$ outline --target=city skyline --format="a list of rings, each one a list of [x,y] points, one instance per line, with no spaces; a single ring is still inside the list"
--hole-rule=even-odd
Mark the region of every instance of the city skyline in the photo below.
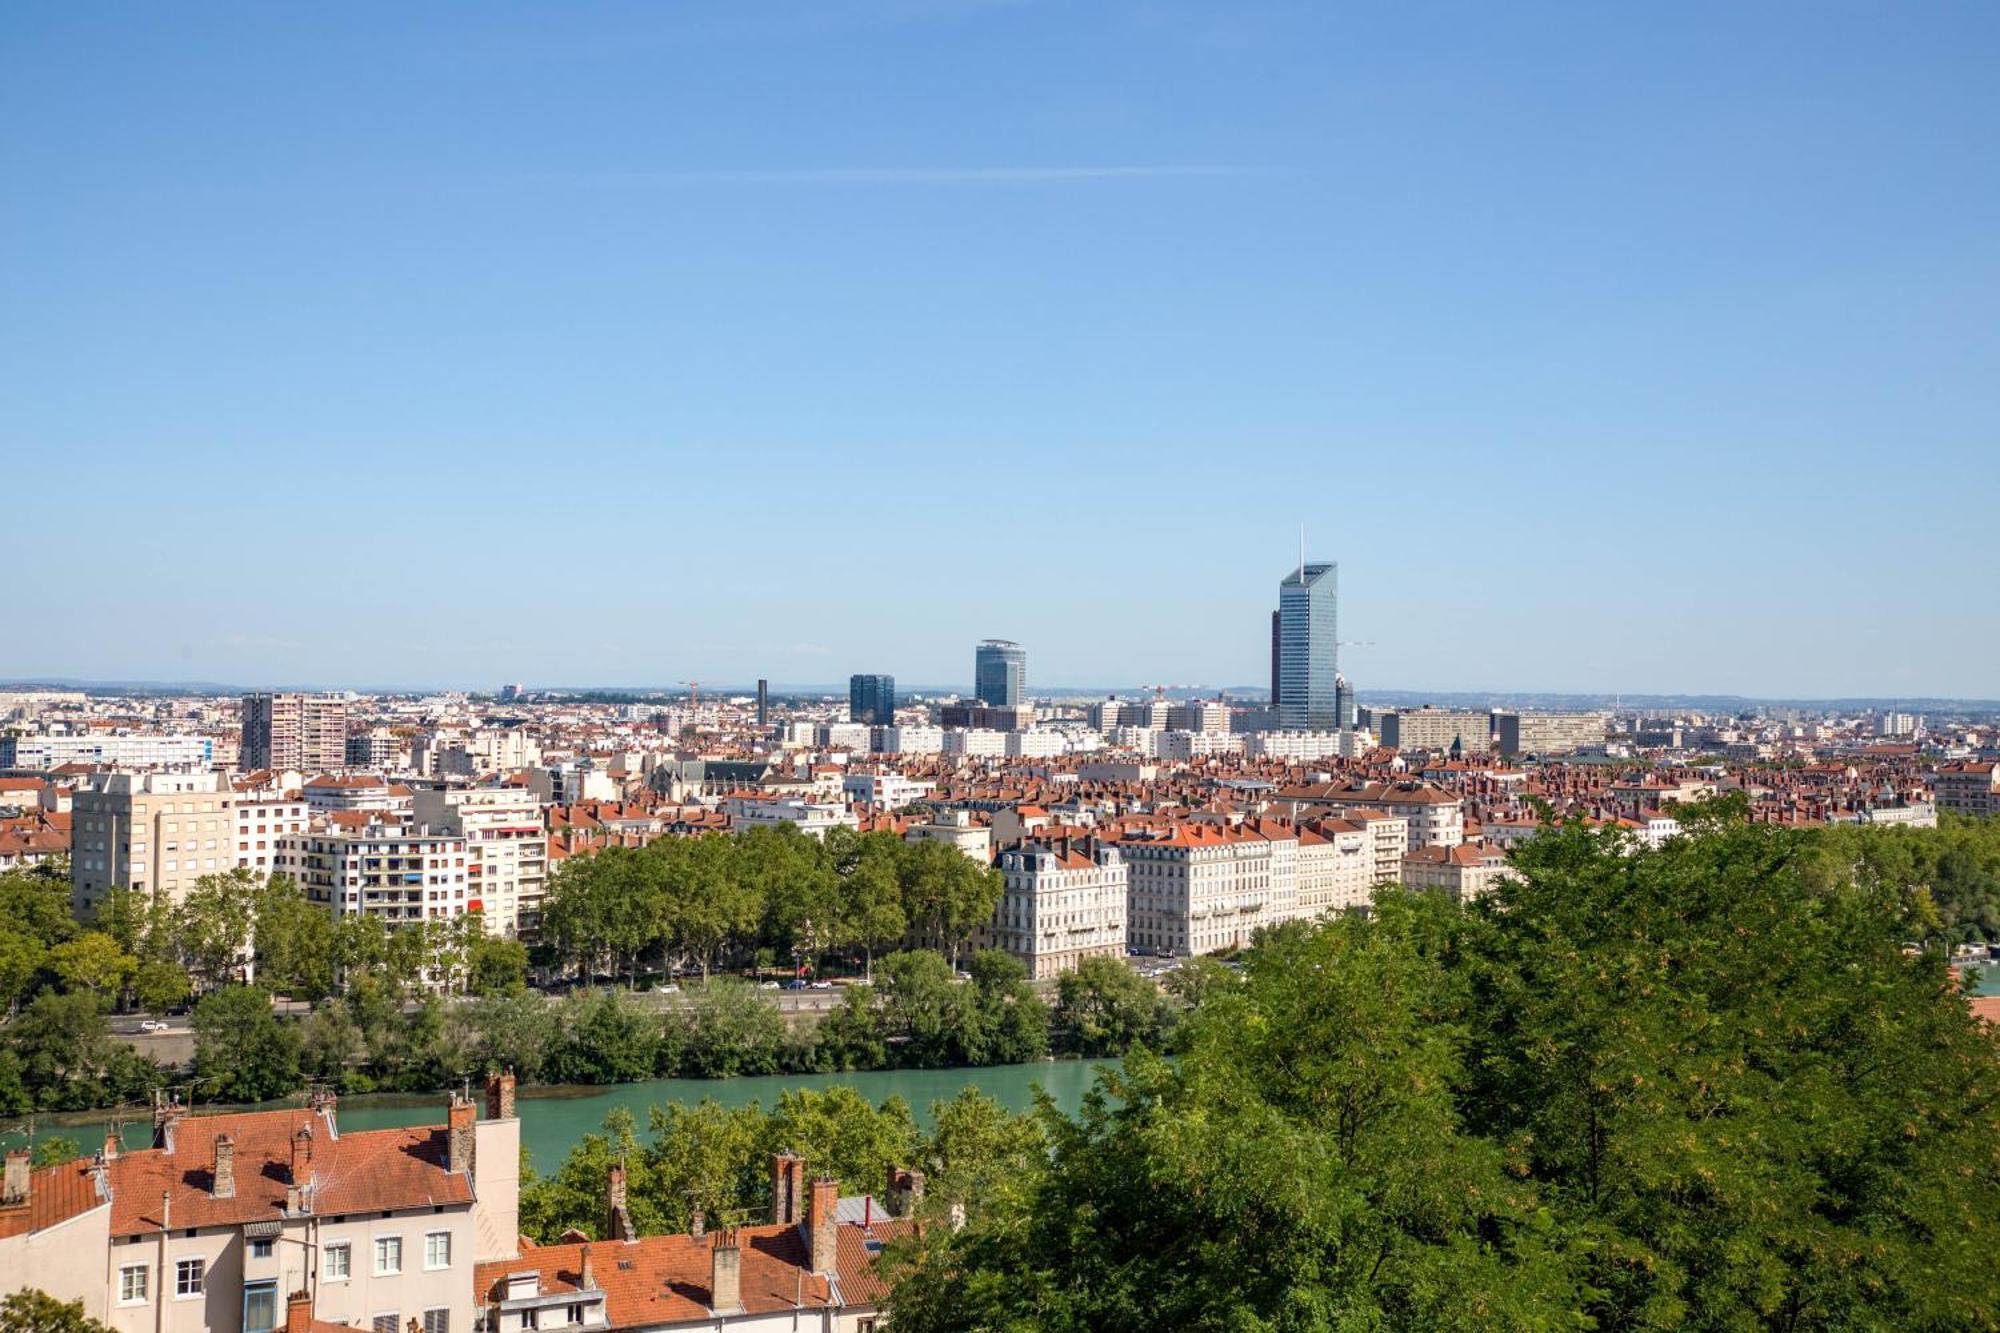
[[[0,19],[2,229],[23,261],[0,268],[0,453],[16,503],[0,540],[15,575],[0,676],[302,684],[841,678],[862,667],[914,682],[962,680],[964,644],[996,631],[1031,647],[1035,682],[1262,682],[1271,578],[1301,521],[1342,572],[1356,686],[1809,696],[1993,695],[2000,634],[1949,558],[1983,549],[2000,493],[1993,453],[2000,186],[1987,158],[2000,110],[1986,90],[1999,10],[1625,12],[1575,5],[1354,13],[1313,5],[853,3],[588,8],[553,30],[531,7],[492,5],[474,32],[454,13],[166,13],[148,6],[12,6]],[[152,577],[198,550],[231,550],[209,589]],[[844,575],[895,564],[916,586]]]

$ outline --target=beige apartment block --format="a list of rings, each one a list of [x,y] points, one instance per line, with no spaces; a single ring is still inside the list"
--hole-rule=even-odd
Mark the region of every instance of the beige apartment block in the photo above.
[[[93,913],[113,887],[121,887],[181,902],[202,875],[231,871],[238,865],[238,827],[234,808],[235,794],[220,773],[114,772],[97,775],[77,790],[73,803],[71,874],[73,904],[80,914]]]

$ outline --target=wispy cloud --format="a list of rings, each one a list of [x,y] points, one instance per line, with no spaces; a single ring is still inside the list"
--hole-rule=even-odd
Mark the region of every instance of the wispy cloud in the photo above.
[[[996,167],[866,167],[739,169],[561,174],[548,180],[555,183],[639,188],[669,186],[749,184],[917,185],[940,184],[1031,184],[1156,179],[1237,177],[1270,174],[1267,170],[1213,165],[1099,165]]]

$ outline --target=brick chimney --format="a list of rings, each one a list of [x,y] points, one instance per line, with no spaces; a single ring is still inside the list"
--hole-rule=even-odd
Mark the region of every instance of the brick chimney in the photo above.
[[[109,1162],[117,1160],[122,1151],[122,1144],[120,1140],[117,1127],[113,1125],[107,1125],[102,1151],[103,1160]]]
[[[605,1239],[630,1243],[638,1240],[627,1202],[626,1169],[621,1161],[611,1165],[607,1171]]]
[[[452,1094],[448,1107],[448,1168],[452,1173],[472,1175],[474,1166],[476,1108],[470,1098]]]
[[[172,1153],[174,1145],[174,1132],[185,1111],[176,1100],[163,1090],[155,1090],[153,1146]]]
[[[234,1198],[236,1191],[236,1183],[234,1169],[234,1145],[232,1136],[225,1133],[216,1135],[214,1139],[214,1160],[211,1189],[214,1197],[220,1199]]]
[[[580,1260],[580,1273],[578,1286],[580,1291],[591,1291],[596,1289],[592,1247],[587,1243],[582,1246]]]
[[[691,1238],[699,1240],[706,1235],[705,1213],[703,1209],[697,1208],[692,1211],[690,1230]]]
[[[15,1208],[25,1206],[29,1200],[31,1173],[31,1155],[27,1149],[15,1149],[7,1152],[4,1161],[4,1182],[0,1184],[0,1207]]]
[[[309,1195],[312,1177],[313,1135],[309,1124],[302,1124],[293,1134],[290,1143],[291,1150],[285,1209],[288,1215],[298,1216],[309,1210]]]
[[[313,1319],[313,1299],[309,1291],[302,1289],[289,1294],[286,1311],[285,1333],[309,1333]]]
[[[489,1073],[486,1082],[486,1118],[490,1120],[514,1119],[515,1115],[516,1078],[511,1068],[503,1071]]]
[[[838,1180],[830,1176],[819,1176],[812,1181],[810,1203],[810,1254],[812,1270],[817,1275],[830,1276],[834,1273],[837,1243]]]
[[[734,1227],[718,1230],[711,1249],[711,1310],[718,1314],[741,1312],[743,1308],[741,1296],[741,1261],[740,1232]]]
[[[776,1225],[793,1225],[802,1220],[801,1196],[804,1168],[804,1160],[796,1152],[786,1151],[773,1156],[773,1201],[772,1222]]]
[[[915,1211],[924,1199],[926,1178],[923,1172],[917,1169],[906,1169],[890,1164],[885,1194],[887,1203],[897,1216],[906,1216]]]

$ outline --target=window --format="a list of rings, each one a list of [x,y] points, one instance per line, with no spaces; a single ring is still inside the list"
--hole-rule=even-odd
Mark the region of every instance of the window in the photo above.
[[[425,1311],[423,1317],[423,1333],[450,1333],[449,1309],[438,1308]]]
[[[567,1317],[570,1324],[579,1326],[584,1323],[585,1313],[585,1306],[581,1304],[572,1304],[567,1309]]]
[[[425,1269],[430,1270],[445,1268],[451,1264],[451,1235],[447,1230],[427,1233],[425,1240]]]
[[[145,1265],[122,1266],[119,1272],[119,1300],[121,1304],[143,1303],[149,1299],[149,1267]]]
[[[373,1333],[398,1333],[399,1316],[395,1313],[387,1313],[374,1316],[372,1322]]]
[[[275,1281],[267,1281],[244,1285],[243,1333],[270,1333],[278,1327],[278,1305]]]
[[[378,1237],[374,1243],[374,1271],[376,1275],[390,1275],[400,1273],[402,1260],[402,1246],[400,1237]]]
[[[539,1312],[534,1309],[522,1310],[520,1328],[524,1330],[537,1330],[539,1326]]]
[[[268,1258],[272,1256],[274,1249],[274,1241],[269,1238],[257,1238],[250,1242],[250,1253],[252,1258]]]
[[[181,1260],[177,1263],[175,1295],[177,1299],[198,1296],[203,1293],[204,1287],[205,1261],[200,1258]]]
[[[351,1245],[344,1242],[326,1246],[323,1252],[323,1277],[328,1280],[347,1280],[351,1275]]]

